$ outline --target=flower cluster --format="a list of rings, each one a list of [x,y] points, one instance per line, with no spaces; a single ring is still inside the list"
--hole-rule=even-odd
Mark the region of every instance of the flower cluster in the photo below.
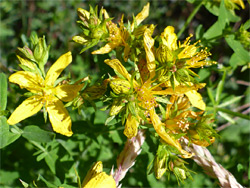
[[[101,9],[100,14],[104,14],[102,18],[97,19],[96,24],[106,23],[102,27],[103,36],[90,39],[95,41],[104,46],[96,50],[92,51],[92,54],[105,54],[114,51],[116,55],[111,59],[107,59],[103,62],[113,69],[115,74],[109,73],[107,78],[104,81],[107,90],[103,94],[102,101],[107,104],[106,109],[109,109],[109,117],[106,122],[107,125],[112,119],[117,118],[124,126],[124,134],[129,140],[138,134],[138,129],[154,127],[155,131],[160,139],[161,152],[157,152],[154,162],[154,169],[157,179],[161,177],[167,169],[174,172],[178,179],[182,180],[189,176],[189,171],[184,165],[184,161],[178,157],[190,158],[193,154],[186,151],[181,147],[182,138],[188,139],[190,143],[194,143],[205,147],[213,143],[217,135],[216,131],[212,129],[213,121],[209,115],[204,112],[206,107],[198,90],[204,87],[205,83],[199,83],[196,78],[198,76],[193,69],[200,68],[214,64],[215,62],[208,59],[211,54],[208,49],[199,45],[200,41],[191,44],[191,35],[183,42],[179,42],[172,26],[167,26],[161,34],[153,37],[155,25],[141,25],[142,21],[149,15],[149,10],[150,4],[148,3],[139,14],[134,17],[132,22],[124,23],[122,17],[118,24],[112,22],[106,10]],[[80,35],[73,37],[75,42],[85,45],[85,49],[89,47],[89,44],[80,42],[74,39],[81,37],[81,41],[89,41],[84,35],[86,27]],[[78,8],[78,14],[93,15],[91,7],[89,12]],[[89,33],[93,32],[92,28],[87,30]],[[161,170],[163,161],[165,170]]]
[[[217,134],[212,128],[213,122],[210,116],[205,113],[206,106],[198,90],[205,87],[205,83],[199,83],[196,78],[198,76],[193,69],[208,66],[216,63],[208,59],[211,54],[206,47],[199,45],[200,41],[191,42],[192,35],[188,36],[184,42],[179,42],[173,26],[167,26],[161,34],[153,37],[155,25],[151,24],[142,25],[143,20],[148,17],[150,4],[148,3],[139,14],[134,17],[132,22],[124,23],[122,17],[118,24],[114,23],[104,8],[99,11],[90,7],[89,12],[80,8],[77,11],[80,19],[78,23],[83,31],[79,35],[72,37],[74,41],[84,46],[81,52],[97,45],[104,45],[91,53],[94,54],[106,54],[114,50],[115,54],[112,59],[107,59],[103,62],[115,71],[107,74],[101,83],[88,86],[82,91],[86,77],[71,85],[68,81],[57,80],[60,74],[72,61],[71,52],[64,54],[51,66],[46,74],[43,67],[47,62],[49,51],[44,38],[38,38],[34,35],[32,39],[32,49],[27,47],[19,48],[18,58],[24,71],[19,71],[11,75],[9,80],[30,92],[30,97],[23,102],[12,114],[8,120],[9,124],[13,125],[35,114],[43,108],[46,118],[47,111],[54,131],[67,136],[72,136],[71,119],[62,102],[68,102],[77,108],[81,108],[86,99],[92,103],[96,100],[102,100],[109,112],[110,117],[106,120],[106,125],[116,117],[124,127],[124,135],[129,139],[136,137],[139,129],[155,128],[152,135],[160,139],[159,147],[155,157],[152,170],[158,179],[165,173],[173,172],[180,182],[190,176],[190,172],[185,166],[186,162],[180,158],[190,158],[194,154],[185,150],[181,145],[184,138],[190,142],[205,147],[213,143]],[[107,176],[102,170],[95,170],[94,175],[102,177]],[[83,187],[91,187],[93,183],[83,183]],[[113,179],[108,177],[107,181],[115,185]],[[100,164],[96,164],[93,168],[99,168]]]

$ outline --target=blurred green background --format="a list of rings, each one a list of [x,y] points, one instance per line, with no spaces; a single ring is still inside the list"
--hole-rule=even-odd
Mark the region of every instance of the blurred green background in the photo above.
[[[122,149],[126,140],[122,129],[116,128],[121,126],[112,125],[108,127],[103,125],[108,114],[99,110],[95,112],[91,106],[87,106],[79,115],[69,108],[73,122],[74,137],[68,138],[59,135],[45,143],[37,143],[21,136],[18,140],[1,150],[0,181],[0,187],[22,187],[19,178],[34,187],[33,180],[38,187],[48,187],[48,182],[56,186],[65,184],[77,187],[77,180],[74,168],[78,173],[82,180],[91,165],[98,160],[103,160],[104,170],[108,172],[115,163],[116,157]],[[103,7],[108,11],[110,17],[114,17],[113,21],[117,22],[125,14],[125,22],[141,11],[148,1],[136,0],[132,1],[111,1],[105,0],[81,1],[69,0],[65,1],[57,0],[52,1],[46,0],[34,1],[30,0],[14,1],[0,0],[0,21],[0,70],[8,76],[16,70],[20,70],[18,66],[18,61],[15,54],[17,47],[23,47],[27,42],[30,34],[33,30],[41,37],[45,35],[47,42],[51,46],[48,66],[52,64],[59,56],[68,51],[72,51],[73,57],[73,63],[65,70],[66,74],[70,73],[74,80],[90,75],[95,80],[107,70],[102,61],[109,55],[90,55],[93,48],[79,55],[82,46],[75,43],[70,39],[81,31],[77,24],[77,8],[80,7],[89,10],[89,5]],[[221,138],[208,148],[219,163],[233,174],[239,183],[245,186],[249,186],[249,135],[250,131],[249,120],[228,116],[232,119],[226,120],[216,114],[216,123],[218,127],[222,126],[226,127],[220,132]],[[237,65],[233,67],[228,63],[233,51],[226,43],[224,38],[206,43],[211,51],[213,60],[218,61],[218,65],[199,70],[200,81],[207,83],[207,87],[211,88],[213,95],[215,95],[217,86],[222,77],[224,69],[218,70],[221,65],[228,67],[223,90],[221,96],[221,103],[237,96],[244,96],[239,100],[227,107],[231,110],[238,109],[238,113],[249,109],[250,104],[249,69],[241,73],[242,65]],[[136,160],[136,164],[127,174],[122,183],[124,187],[218,187],[218,182],[214,179],[209,178],[192,160],[187,160],[189,163],[188,168],[196,172],[193,176],[193,180],[187,180],[185,185],[178,185],[175,177],[171,176],[169,180],[164,175],[160,180],[156,180],[153,174],[147,175],[147,167],[151,162],[157,149],[157,142],[147,131],[147,142],[142,146],[143,150]],[[187,18],[199,2],[190,3],[186,1],[173,1],[150,1],[150,15],[143,23],[157,25],[154,35],[160,34],[166,26],[171,25],[175,27],[177,32],[182,28]],[[184,33],[180,37],[181,41],[191,33],[200,34],[202,39],[202,33],[212,26],[217,19],[216,15],[212,15],[203,5],[195,16]],[[24,98],[24,91],[14,84],[9,84],[7,110],[12,112]],[[44,122],[42,112],[24,121],[20,128],[24,129],[26,125],[39,125],[41,129],[48,130],[50,125]],[[231,29],[237,28],[243,23],[249,19],[249,4],[245,2],[246,6],[245,10],[236,10],[236,14],[240,17],[241,21],[230,24]],[[207,104],[212,105],[205,88],[201,92]],[[41,150],[49,156],[44,160],[39,156]],[[97,107],[101,107],[102,103],[97,103]]]

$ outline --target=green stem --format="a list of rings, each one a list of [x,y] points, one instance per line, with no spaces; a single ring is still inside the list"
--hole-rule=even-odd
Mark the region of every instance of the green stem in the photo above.
[[[250,120],[250,116],[248,115],[242,114],[238,112],[234,112],[224,108],[216,108],[217,110],[231,115],[240,117],[245,119]]]
[[[191,14],[189,16],[184,25],[178,33],[177,35],[178,39],[182,34],[186,28],[190,23],[193,18],[199,10],[203,3],[203,1],[200,1],[200,2],[195,8]]]

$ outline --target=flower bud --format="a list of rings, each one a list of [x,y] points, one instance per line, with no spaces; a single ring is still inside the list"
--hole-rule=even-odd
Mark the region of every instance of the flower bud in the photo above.
[[[119,99],[115,99],[111,107],[109,114],[111,116],[117,115],[122,109],[123,107],[122,103]]]
[[[104,85],[94,85],[85,89],[83,95],[86,96],[87,96],[87,98],[92,100],[97,99],[102,97],[106,91],[106,84],[102,84]]]
[[[168,47],[162,44],[156,49],[156,58],[159,62],[163,64],[164,63],[168,62],[166,61],[171,61],[173,60],[173,56],[171,52],[168,48]]]
[[[130,82],[129,82],[126,80],[119,78],[117,78],[110,81],[110,86],[115,93],[118,94],[128,94],[130,90],[131,86]]]

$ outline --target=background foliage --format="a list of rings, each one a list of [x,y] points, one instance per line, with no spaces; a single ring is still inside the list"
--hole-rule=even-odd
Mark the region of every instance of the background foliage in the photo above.
[[[103,126],[108,114],[99,110],[95,111],[89,104],[79,113],[69,108],[73,124],[72,128],[75,135],[69,138],[52,132],[49,122],[45,123],[41,112],[36,115],[23,121],[17,126],[8,126],[5,119],[24,100],[24,91],[14,84],[7,84],[6,79],[10,74],[19,69],[15,52],[18,47],[23,47],[27,42],[31,31],[36,31],[39,37],[45,35],[47,42],[51,47],[49,61],[47,65],[51,65],[60,55],[70,50],[73,54],[73,62],[70,67],[65,70],[65,75],[70,74],[73,80],[90,75],[95,80],[109,69],[102,63],[109,55],[102,55],[98,56],[89,54],[94,49],[88,50],[80,55],[81,46],[74,43],[71,38],[81,31],[76,24],[77,16],[76,9],[80,7],[88,10],[90,5],[104,7],[117,22],[124,13],[126,19],[131,20],[133,15],[138,13],[147,2],[143,1],[110,1],[106,0],[80,1],[71,0],[67,1],[8,1],[2,0],[0,4],[1,19],[0,26],[0,51],[1,55],[0,60],[1,72],[0,77],[1,85],[0,144],[1,150],[0,187],[22,187],[19,178],[31,186],[46,187],[70,186],[77,187],[77,173],[83,179],[91,165],[98,160],[103,161],[105,171],[109,172],[126,140],[120,125]],[[182,28],[188,16],[199,6],[192,20],[180,37],[182,40],[193,32],[195,41],[199,39],[210,49],[213,58],[218,64],[198,71],[201,81],[207,83],[207,90],[200,91],[208,107],[209,113],[213,113],[221,136],[209,149],[217,161],[234,175],[240,184],[247,186],[250,178],[249,165],[249,137],[250,129],[248,116],[241,113],[249,114],[250,101],[249,66],[249,43],[244,44],[237,33],[243,23],[246,29],[250,27],[249,18],[249,3],[245,2],[246,8],[231,11],[222,2],[212,7],[208,2],[202,6],[200,1],[151,1],[150,16],[143,22],[157,25],[155,35],[161,33],[166,26],[171,25],[175,27],[177,34]],[[153,174],[147,175],[147,167],[152,160],[157,148],[156,141],[147,133],[147,141],[143,144],[142,152],[136,160],[135,166],[131,169],[122,182],[124,187],[146,187],[218,187],[217,181],[208,177],[192,160],[188,160],[190,169],[197,173],[192,175],[194,180],[187,180],[185,185],[178,185],[173,175],[169,181],[165,175],[160,180],[156,180]],[[7,105],[4,97],[8,96]],[[101,107],[101,101],[96,106]]]

